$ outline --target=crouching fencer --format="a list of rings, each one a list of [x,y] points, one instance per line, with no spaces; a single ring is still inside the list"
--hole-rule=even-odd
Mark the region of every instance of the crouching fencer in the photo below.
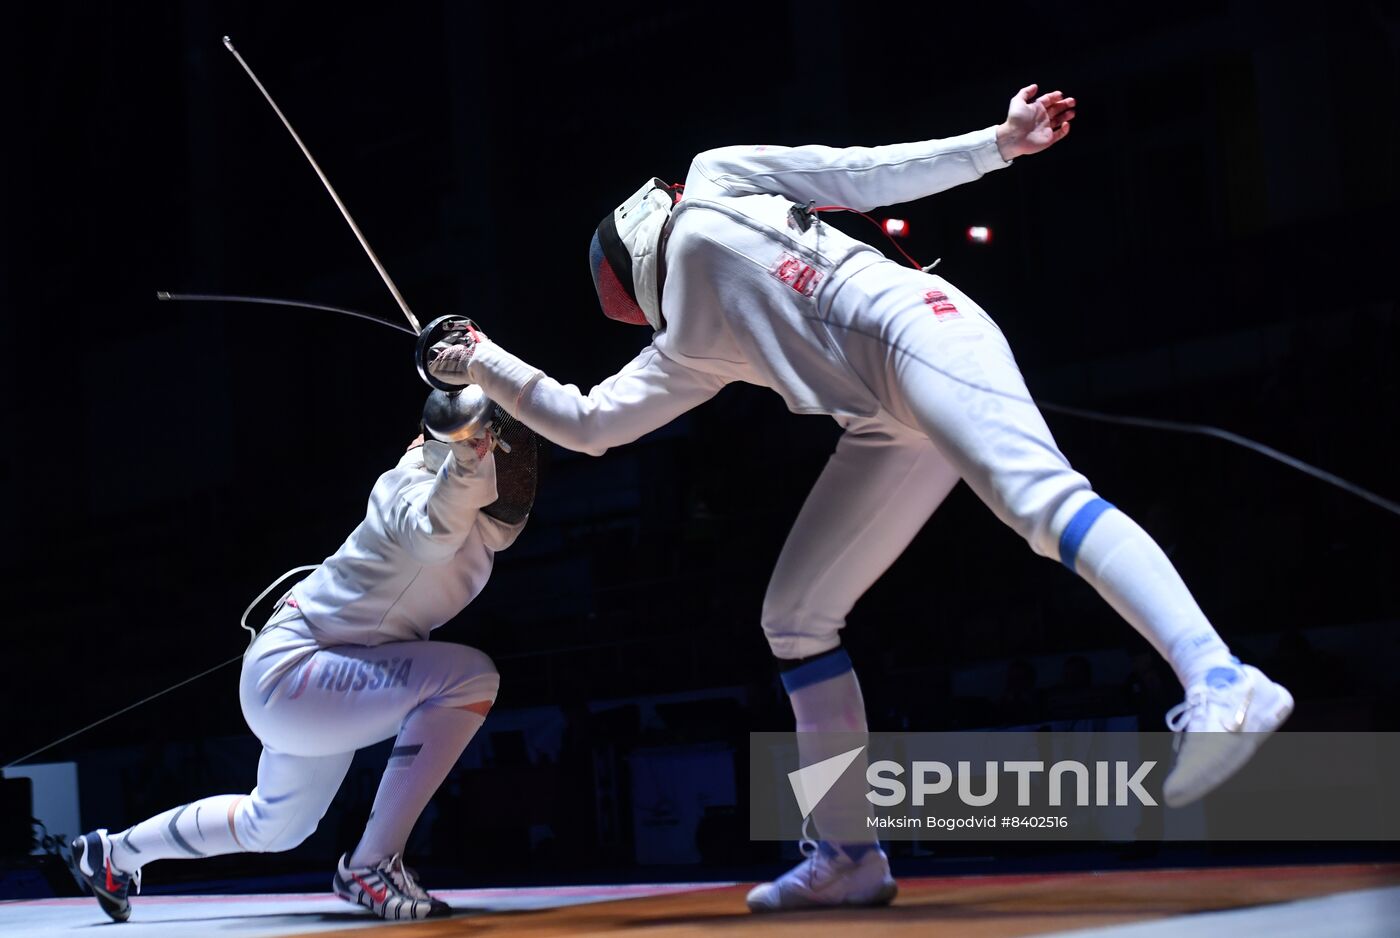
[[[1279,726],[1293,705],[1286,689],[1233,658],[1163,551],[1128,515],[1103,499],[1063,456],[1028,392],[1005,337],[982,307],[944,278],[903,266],[822,222],[821,211],[841,206],[862,211],[930,196],[1055,145],[1070,132],[1075,99],[1031,85],[1013,96],[1004,123],[949,139],[869,148],[742,146],[707,151],[694,158],[683,188],[651,180],[600,224],[589,252],[595,285],[607,316],[653,329],[653,341],[622,369],[586,394],[546,376],[481,334],[438,348],[428,371],[442,380],[477,383],[526,425],[562,446],[594,455],[637,438],[707,400],[732,380],[770,387],[798,414],[831,414],[845,430],[779,555],[761,617],[802,733],[866,731],[862,694],[839,635],[853,604],[899,555],[960,478],[1035,551],[1079,574],[1173,666],[1187,696],[1168,716],[1169,727],[1186,733],[1164,791],[1170,805],[1196,800],[1241,767],[1263,735]],[[804,843],[805,862],[748,895],[753,910],[888,902],[896,891],[885,856],[872,834],[838,842]],[[832,812],[861,810],[827,797],[813,815],[819,834]],[[1204,741],[1229,730],[1249,732],[1240,746],[1220,748]],[[803,765],[827,755],[803,736],[798,742]]]
[[[415,439],[395,467],[380,476],[370,495],[366,517],[337,551],[285,594],[244,655],[240,684],[242,714],[263,746],[252,793],[217,795],[181,805],[119,832],[98,829],[72,843],[74,867],[110,917],[122,922],[130,916],[129,890],[152,860],[290,850],[316,831],[359,748],[396,736],[365,830],[353,852],[342,856],[332,879],[335,893],[387,919],[414,919],[449,914],[450,908],[424,890],[403,863],[403,851],[415,821],[485,719],[497,696],[499,677],[490,657],[473,647],[429,640],[429,633],[462,611],[486,586],[497,552],[511,545],[522,529],[533,498],[535,441],[516,439],[509,456],[496,451],[497,438],[482,406],[447,411],[455,424],[433,423],[430,409],[447,397],[439,390],[429,402],[428,425],[455,441]]]

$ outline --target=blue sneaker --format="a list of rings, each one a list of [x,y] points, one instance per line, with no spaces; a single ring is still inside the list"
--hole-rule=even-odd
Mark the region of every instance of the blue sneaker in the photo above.
[[[110,856],[110,842],[107,829],[99,829],[71,841],[71,868],[80,885],[96,897],[102,910],[117,922],[126,922],[131,912],[129,897],[130,887],[135,884],[138,895],[140,890],[140,870],[128,874],[112,867]]]

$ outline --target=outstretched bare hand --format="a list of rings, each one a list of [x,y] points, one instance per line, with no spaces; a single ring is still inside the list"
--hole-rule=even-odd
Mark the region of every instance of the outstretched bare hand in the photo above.
[[[1039,85],[1033,84],[1020,90],[1011,100],[1006,120],[997,127],[996,136],[999,150],[1003,159],[1009,161],[1021,156],[1037,153],[1048,148],[1068,135],[1076,104],[1075,98],[1065,96],[1058,90],[1036,97]]]

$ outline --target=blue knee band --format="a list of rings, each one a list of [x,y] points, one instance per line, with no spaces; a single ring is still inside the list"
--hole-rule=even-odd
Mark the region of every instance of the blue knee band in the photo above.
[[[833,678],[854,669],[845,648],[838,647],[832,651],[816,657],[812,660],[782,673],[781,677],[784,688],[790,694],[805,687]]]
[[[1103,513],[1115,507],[1104,499],[1096,497],[1080,508],[1073,516],[1062,532],[1059,542],[1060,561],[1070,570],[1074,572],[1078,552],[1090,529]]]

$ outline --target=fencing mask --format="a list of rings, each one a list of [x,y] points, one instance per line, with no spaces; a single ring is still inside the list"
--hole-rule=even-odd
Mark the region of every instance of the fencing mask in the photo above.
[[[454,436],[447,424],[451,419],[463,420],[461,415],[443,403],[473,391],[487,410],[483,422],[498,441],[494,451],[498,499],[483,508],[483,513],[507,525],[514,525],[524,521],[533,507],[538,479],[538,438],[533,432],[480,393],[480,389],[473,385],[466,391],[449,394],[437,389],[430,394],[424,412],[425,427],[429,435],[423,445],[424,467],[435,474],[446,460],[451,445],[437,438]],[[473,412],[474,421],[476,408],[465,408]]]
[[[595,286],[605,315],[614,320],[637,325],[650,325],[655,331],[661,328],[659,268],[662,235],[675,203],[673,189],[660,179],[653,178],[604,219],[597,229],[590,245],[590,266]]]

